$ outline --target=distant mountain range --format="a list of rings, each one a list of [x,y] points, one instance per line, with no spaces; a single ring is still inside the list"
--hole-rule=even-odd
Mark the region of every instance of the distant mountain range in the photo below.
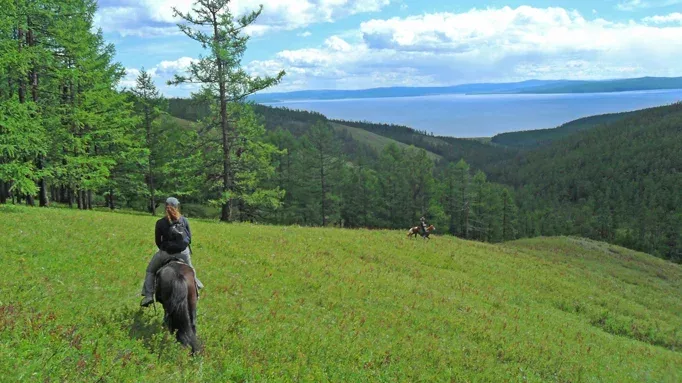
[[[473,95],[478,94],[555,94],[616,92],[650,90],[682,89],[682,77],[643,77],[639,78],[593,81],[563,80],[532,80],[510,83],[491,83],[469,84],[441,87],[391,87],[356,90],[313,90],[277,93],[267,93],[255,95],[250,99],[258,103],[272,103],[288,101],[315,100],[326,100],[370,98],[409,97],[436,95],[459,94]]]

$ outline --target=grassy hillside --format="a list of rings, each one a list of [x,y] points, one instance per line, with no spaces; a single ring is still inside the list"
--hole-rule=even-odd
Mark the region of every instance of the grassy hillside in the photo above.
[[[360,121],[350,121],[334,120],[334,122],[366,131],[389,138],[402,143],[424,149],[440,156],[449,161],[457,161],[464,159],[476,168],[481,168],[488,164],[512,158],[518,153],[518,148],[504,147],[483,142],[482,140],[457,138],[444,136],[434,136],[422,131],[416,130],[410,127],[390,124],[383,124]]]
[[[0,282],[0,373],[6,381],[197,382],[212,381],[465,381],[678,382],[682,380],[682,301],[678,298],[682,283],[682,268],[656,258],[591,241],[568,238],[543,238],[494,246],[438,236],[427,242],[404,239],[405,232],[298,228],[193,221],[195,263],[206,288],[199,302],[198,332],[206,350],[193,360],[161,331],[161,312],[139,309],[139,291],[146,264],[153,251],[153,217],[106,213],[0,206],[4,276]]]
[[[554,141],[567,137],[575,133],[616,122],[639,113],[641,111],[635,111],[631,112],[626,112],[591,116],[575,120],[567,123],[556,128],[504,133],[492,137],[491,142],[501,145],[512,147],[521,147],[530,148],[549,144]]]
[[[348,132],[356,144],[346,143],[344,149],[347,154],[358,151],[358,147],[366,145],[375,149],[383,148],[390,142],[395,142],[399,144],[410,145],[427,150],[431,158],[444,159],[450,161],[458,161],[463,158],[476,168],[480,168],[487,164],[509,159],[517,153],[517,148],[491,145],[480,140],[464,139],[449,137],[438,137],[404,126],[356,121],[330,120],[320,113],[259,105],[255,105],[254,109],[261,118],[267,130],[273,131],[279,128],[285,129],[297,137],[306,133],[318,121],[324,121],[346,127],[345,129],[337,129],[337,132]],[[206,113],[206,108],[196,105],[193,101],[186,99],[169,99],[169,113],[178,118],[191,121],[204,117]]]
[[[394,140],[365,130],[337,123],[331,123],[332,127],[337,130],[346,131],[357,141],[367,144],[378,151],[382,151],[387,146],[391,144],[395,144],[400,147],[405,148],[409,147],[409,145]],[[441,160],[443,157],[434,153],[426,151],[429,157],[434,160]]]

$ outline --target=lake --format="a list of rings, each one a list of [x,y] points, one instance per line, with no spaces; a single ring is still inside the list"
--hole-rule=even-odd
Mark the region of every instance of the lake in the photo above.
[[[488,137],[500,133],[513,131],[552,128],[579,118],[593,115],[634,110],[668,104],[682,100],[682,90],[662,90],[613,93],[574,94],[496,95],[443,95],[414,97],[291,101],[265,104],[266,105],[319,112],[332,119],[357,120],[404,125],[417,129],[431,132],[437,135],[461,137]]]

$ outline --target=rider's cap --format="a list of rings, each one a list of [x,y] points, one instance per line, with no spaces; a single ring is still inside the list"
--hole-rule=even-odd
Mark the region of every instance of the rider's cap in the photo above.
[[[166,205],[168,205],[176,208],[178,207],[180,203],[178,199],[174,197],[169,197],[166,201]]]

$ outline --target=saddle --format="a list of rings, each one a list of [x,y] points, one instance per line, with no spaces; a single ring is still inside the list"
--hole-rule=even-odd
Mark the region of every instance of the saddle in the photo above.
[[[155,274],[155,275],[159,276],[158,275],[161,271],[163,269],[171,263],[174,262],[185,265],[189,266],[187,263],[182,260],[178,258],[177,258],[174,257],[170,258],[164,262],[162,264],[158,269]],[[191,269],[194,270],[194,269],[190,266]]]
[[[176,263],[190,267],[194,273],[195,284],[197,287],[196,291],[197,295],[197,299],[199,298],[199,294],[200,286],[197,278],[196,277],[196,272],[194,268],[187,263],[185,262],[181,259],[173,257],[171,257],[166,261],[162,263],[161,267],[156,271],[155,276],[155,281],[154,286],[156,286],[156,280],[163,269],[168,266],[172,263]]]

